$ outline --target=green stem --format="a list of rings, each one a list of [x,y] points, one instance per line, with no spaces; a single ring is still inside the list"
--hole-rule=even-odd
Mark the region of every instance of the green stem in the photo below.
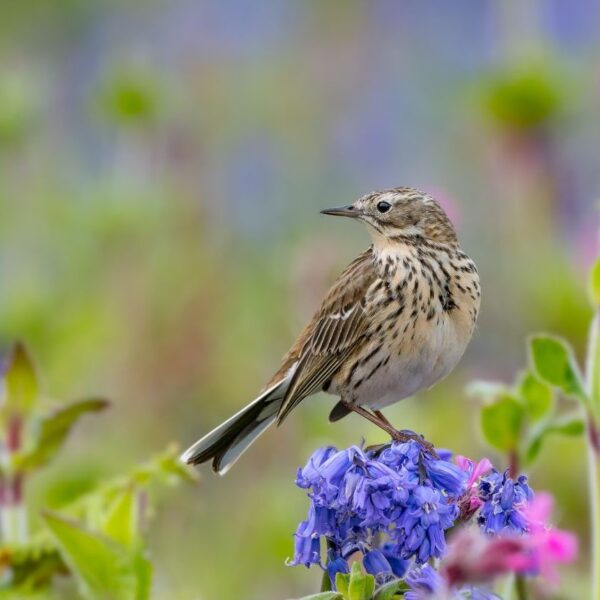
[[[596,424],[600,421],[600,312],[597,312],[592,321],[589,334],[586,370],[586,389],[593,419]]]
[[[512,572],[505,577],[501,587],[500,596],[503,600],[512,600],[513,594],[515,587],[515,577]]]
[[[515,587],[518,600],[528,600],[529,596],[527,587],[527,583],[523,575],[517,575],[515,579]]]
[[[327,570],[326,569],[323,573],[320,591],[322,592],[331,591],[331,584]]]
[[[27,512],[23,497],[24,487],[24,479],[23,474],[15,471],[13,463],[13,456],[21,449],[23,424],[21,418],[15,415],[9,420],[5,434],[5,441],[0,450],[0,461],[3,471],[0,521],[3,541],[7,543],[20,544],[27,542],[28,534]]]
[[[588,459],[590,508],[592,535],[592,546],[591,551],[592,563],[591,567],[592,579],[592,591],[591,600],[600,600],[600,440],[598,426],[600,411],[600,315],[598,311],[592,322],[589,337],[589,344],[586,368],[586,385],[589,402],[588,415]]]
[[[4,506],[2,512],[2,529],[5,542],[9,544],[22,544],[26,542],[27,538],[27,521],[25,507],[21,504],[15,504]]]
[[[600,600],[600,462],[598,453],[591,440],[588,444],[588,456],[590,505],[592,545],[591,552],[592,593],[591,600]],[[590,429],[595,429],[594,423],[590,423]],[[597,437],[597,433],[591,433],[590,436]]]

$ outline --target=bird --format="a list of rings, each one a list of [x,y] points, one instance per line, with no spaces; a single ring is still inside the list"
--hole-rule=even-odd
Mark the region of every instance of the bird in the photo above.
[[[248,447],[273,423],[280,425],[303,399],[322,391],[340,398],[328,417],[333,423],[353,412],[367,419],[385,431],[395,440],[418,439],[429,450],[434,447],[412,431],[397,431],[382,412],[383,408],[432,386],[453,370],[462,356],[473,334],[480,306],[481,291],[478,272],[474,262],[461,249],[454,226],[440,204],[429,194],[410,187],[398,187],[365,194],[352,204],[323,210],[322,214],[349,218],[365,224],[372,242],[341,274],[325,296],[321,305],[282,360],[279,368],[255,400],[192,445],[180,458],[184,463],[195,465],[210,461],[216,474],[225,474]]]

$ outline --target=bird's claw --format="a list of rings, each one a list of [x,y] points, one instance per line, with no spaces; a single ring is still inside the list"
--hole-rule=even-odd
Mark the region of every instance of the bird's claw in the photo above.
[[[393,439],[398,442],[405,443],[409,441],[415,441],[420,445],[424,452],[432,456],[433,458],[438,459],[439,457],[433,444],[428,441],[421,435],[409,430],[397,431],[391,435]]]

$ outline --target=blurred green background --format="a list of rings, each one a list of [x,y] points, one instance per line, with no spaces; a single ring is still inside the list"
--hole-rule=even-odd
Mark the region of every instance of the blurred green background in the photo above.
[[[367,233],[353,223],[328,220],[318,210],[347,202],[374,189],[408,184],[435,193],[457,224],[464,249],[476,260],[482,277],[483,303],[478,331],[459,368],[442,385],[389,409],[388,416],[399,426],[422,432],[435,443],[476,458],[482,454],[475,403],[463,391],[473,377],[510,381],[524,362],[526,334],[545,329],[570,337],[582,354],[588,318],[583,275],[597,252],[598,142],[600,131],[600,1],[594,0],[444,1],[194,1],[42,1],[3,2],[0,23],[0,343],[6,349],[15,338],[26,340],[39,365],[48,395],[65,399],[96,392],[113,399],[113,409],[83,425],[55,465],[33,483],[39,506],[57,506],[103,477],[123,470],[174,441],[185,447],[255,396],[337,273],[368,243]],[[334,399],[323,395],[308,399],[281,429],[269,431],[225,478],[215,478],[206,467],[199,486],[167,492],[152,531],[151,548],[156,570],[155,597],[173,599],[286,598],[317,590],[320,573],[283,565],[292,552],[292,533],[307,508],[306,498],[293,484],[296,469],[319,443],[342,445],[384,439],[376,429],[352,416],[332,426],[326,420]],[[558,524],[578,531],[583,548],[579,562],[565,571],[565,582],[586,581],[587,518],[583,443],[558,440],[531,475],[534,488],[552,490],[559,502]]]

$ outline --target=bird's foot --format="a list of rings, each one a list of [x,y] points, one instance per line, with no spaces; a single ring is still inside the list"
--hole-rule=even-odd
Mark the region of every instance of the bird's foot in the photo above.
[[[424,451],[437,460],[439,457],[433,444],[428,441],[421,435],[409,430],[396,430],[392,437],[397,442],[405,443],[410,441],[414,441],[418,443]]]
[[[409,430],[397,430],[380,411],[374,410],[372,413],[361,407],[348,403],[347,407],[351,410],[370,421],[389,434],[392,439],[397,442],[405,443],[409,441],[415,441],[420,445],[424,452],[428,454],[435,459],[439,458],[433,445],[429,442],[421,435]]]

